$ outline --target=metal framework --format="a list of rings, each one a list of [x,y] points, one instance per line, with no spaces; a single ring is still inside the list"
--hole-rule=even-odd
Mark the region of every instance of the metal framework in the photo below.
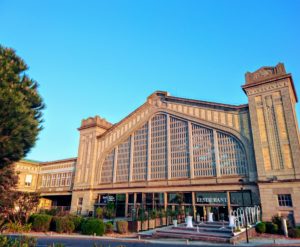
[[[137,130],[125,141],[120,144],[106,156],[102,166],[100,183],[125,182],[135,181],[154,180],[175,179],[235,175],[243,175],[247,174],[247,161],[244,149],[240,141],[235,137],[223,132],[205,127],[198,124],[163,113],[159,113],[154,116],[145,124],[141,128]]]

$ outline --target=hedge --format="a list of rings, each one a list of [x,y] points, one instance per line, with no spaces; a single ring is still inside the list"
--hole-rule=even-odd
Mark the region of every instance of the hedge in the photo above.
[[[67,218],[71,220],[74,224],[75,228],[75,231],[80,231],[81,229],[81,225],[83,221],[83,218],[80,216],[70,214],[70,215],[67,216]]]
[[[117,232],[123,234],[123,233],[127,233],[128,231],[128,222],[126,221],[117,221],[116,224],[117,228]]]
[[[294,229],[289,229],[288,232],[289,237],[294,238],[300,238],[300,229],[298,228],[292,228]]]
[[[274,223],[269,222],[267,223],[266,224],[266,232],[269,233],[274,234],[278,233],[278,229],[279,229],[278,225]]]
[[[105,225],[105,233],[112,233],[113,231],[113,224],[110,222],[106,222]]]
[[[82,224],[82,233],[86,235],[91,235],[96,234],[98,236],[102,236],[104,234],[105,226],[102,220],[98,219],[86,219],[88,220],[84,220]]]
[[[56,216],[52,218],[54,228],[54,232],[55,231],[59,233],[71,233],[75,230],[75,226],[73,222],[70,218],[66,217],[60,217]]]
[[[266,231],[266,224],[263,222],[259,222],[261,223],[256,224],[255,228],[256,230],[256,232],[261,233],[265,233]]]
[[[52,216],[44,214],[33,214],[30,219],[30,220],[32,223],[32,229],[35,231],[40,231],[44,232],[49,231],[50,227],[50,223],[51,223]]]

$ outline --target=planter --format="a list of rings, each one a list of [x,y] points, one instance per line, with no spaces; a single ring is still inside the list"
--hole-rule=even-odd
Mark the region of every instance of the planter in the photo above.
[[[169,216],[167,218],[167,224],[170,225],[172,224],[172,218],[173,217]]]
[[[137,232],[146,230],[150,229],[148,227],[148,220],[144,221],[143,220],[143,224],[141,221],[129,221],[128,224],[128,228],[130,232]]]
[[[186,219],[186,225],[187,223],[186,227],[193,228],[192,217],[193,216],[187,216]]]
[[[177,220],[173,220],[172,222],[175,228],[176,226],[177,228]]]
[[[148,229],[154,229],[156,226],[156,219],[150,219],[149,222]]]
[[[148,221],[146,220],[147,221],[143,221],[141,225],[142,229],[141,227],[141,230],[145,231],[143,230],[148,230],[149,228]]]
[[[208,222],[213,222],[213,213],[209,213],[208,216]]]
[[[155,224],[157,228],[158,227],[162,226],[162,222],[160,218],[156,218],[155,220]]]
[[[157,218],[155,219],[156,223],[156,227],[165,226],[167,222],[166,221],[166,217],[161,217],[163,218]]]

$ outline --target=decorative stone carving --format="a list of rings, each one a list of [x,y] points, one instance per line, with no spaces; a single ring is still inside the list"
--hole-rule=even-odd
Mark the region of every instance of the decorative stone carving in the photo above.
[[[248,72],[245,74],[246,84],[249,84],[259,82],[268,79],[270,79],[277,76],[286,74],[285,68],[283,63],[279,63],[274,67],[269,67],[267,66],[263,67],[252,73]]]
[[[81,127],[80,126],[79,130],[92,127],[100,127],[104,129],[108,129],[114,124],[112,124],[105,119],[100,117],[98,115],[94,117],[90,117],[86,119],[84,119],[82,120]]]
[[[245,90],[248,96],[259,93],[263,93],[269,91],[273,89],[277,89],[282,88],[289,85],[287,80],[280,80],[282,81],[272,82],[274,83],[269,83],[265,85],[258,86],[254,88],[245,88]]]

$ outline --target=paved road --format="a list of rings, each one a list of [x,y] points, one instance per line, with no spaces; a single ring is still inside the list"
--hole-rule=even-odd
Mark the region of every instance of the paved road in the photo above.
[[[158,247],[172,247],[170,246],[179,247],[186,247],[187,243],[183,241],[178,241],[178,240],[167,243],[156,241],[154,243],[146,240],[136,241],[138,240],[119,240],[99,239],[88,238],[90,239],[84,238],[75,238],[53,237],[38,237],[37,239],[38,243],[37,247],[46,247],[51,246],[56,243],[64,244],[67,247],[130,247],[149,247],[153,246]],[[211,247],[211,244],[205,245],[200,246],[207,246]],[[233,246],[227,245],[231,247]]]

